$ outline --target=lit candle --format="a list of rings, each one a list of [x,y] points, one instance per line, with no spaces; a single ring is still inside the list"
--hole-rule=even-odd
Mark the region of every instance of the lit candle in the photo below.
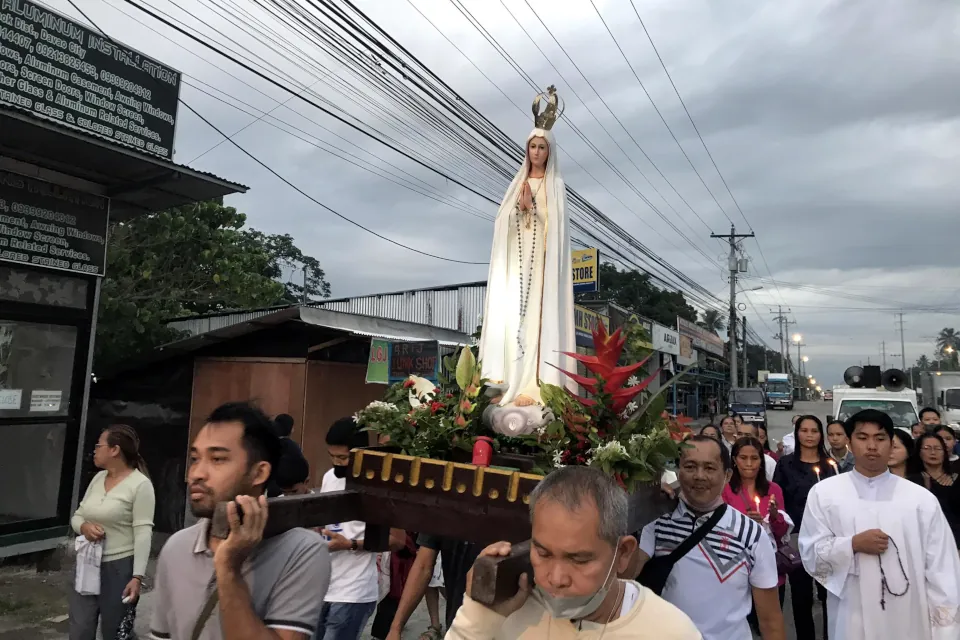
[[[818,483],[820,480],[820,470],[818,466],[814,466],[813,469],[816,475]]]
[[[832,467],[835,475],[838,473],[838,470],[836,461],[832,459],[829,459],[828,462]]]
[[[760,501],[760,497],[755,495],[754,500],[757,512],[759,513]]]

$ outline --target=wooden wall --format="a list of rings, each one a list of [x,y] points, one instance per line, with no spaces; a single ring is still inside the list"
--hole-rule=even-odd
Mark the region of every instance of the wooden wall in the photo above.
[[[196,358],[194,368],[193,388],[190,425],[190,443],[194,439],[210,412],[223,403],[234,401],[254,401],[270,418],[283,412],[291,415],[296,422],[291,438],[301,441],[304,410],[304,386],[306,366],[304,359],[284,358]]]
[[[331,466],[326,450],[325,437],[329,426],[339,418],[352,415],[371,401],[382,398],[386,389],[384,385],[365,384],[366,365],[320,361],[307,361],[291,358],[199,358],[195,359],[190,424],[191,443],[212,410],[224,402],[250,400],[255,402],[271,417],[286,412],[295,419],[295,427],[291,437],[300,444],[310,465],[310,482],[318,487],[323,475]]]
[[[386,385],[366,384],[366,365],[318,361],[308,363],[305,426],[300,444],[311,468],[311,482],[318,487],[323,475],[332,466],[326,451],[325,437],[330,425],[340,418],[352,415],[373,400],[382,399]]]

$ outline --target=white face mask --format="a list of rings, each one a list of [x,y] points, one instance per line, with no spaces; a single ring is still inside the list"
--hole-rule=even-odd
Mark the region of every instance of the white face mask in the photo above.
[[[547,610],[553,618],[560,619],[580,620],[594,613],[602,604],[609,592],[608,582],[616,563],[618,552],[615,551],[613,559],[601,587],[592,595],[561,598],[550,595],[538,585],[532,591],[531,596]]]

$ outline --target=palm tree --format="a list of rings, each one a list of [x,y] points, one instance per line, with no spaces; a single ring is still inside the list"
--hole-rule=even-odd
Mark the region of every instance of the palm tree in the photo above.
[[[940,332],[936,340],[936,344],[938,351],[942,352],[947,351],[948,347],[955,351],[960,347],[960,336],[954,328],[943,328]]]
[[[931,364],[928,357],[925,354],[919,357],[915,366],[922,371],[930,370]]]
[[[719,334],[725,329],[725,323],[723,317],[717,309],[708,309],[701,314],[701,319],[698,323],[699,326],[712,332]]]

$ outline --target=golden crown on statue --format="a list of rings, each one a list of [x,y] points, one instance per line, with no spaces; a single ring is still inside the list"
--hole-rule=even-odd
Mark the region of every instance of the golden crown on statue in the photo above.
[[[563,113],[564,107],[558,96],[554,85],[550,85],[544,93],[537,94],[533,101],[532,110],[534,117],[535,127],[539,129],[550,130]],[[540,105],[542,99],[546,104],[541,114],[540,110]]]

